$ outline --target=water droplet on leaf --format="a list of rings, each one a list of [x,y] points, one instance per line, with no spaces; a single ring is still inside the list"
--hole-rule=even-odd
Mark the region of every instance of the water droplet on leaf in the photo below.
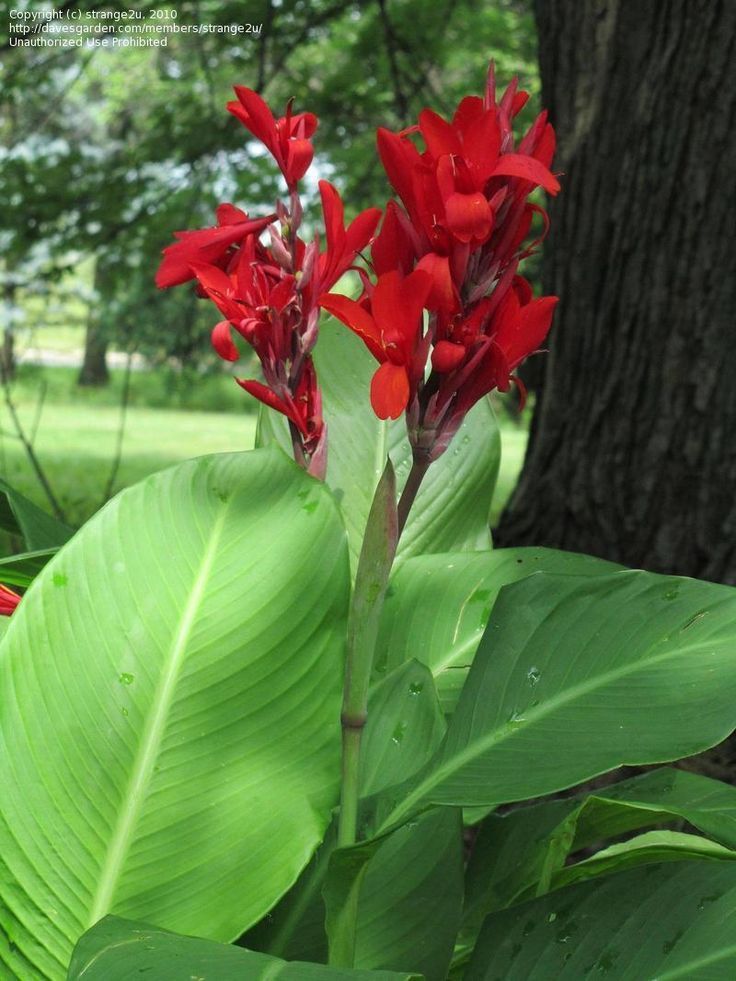
[[[400,744],[404,737],[407,727],[407,721],[403,721],[398,723],[393,732],[392,737],[392,742],[396,744]]]

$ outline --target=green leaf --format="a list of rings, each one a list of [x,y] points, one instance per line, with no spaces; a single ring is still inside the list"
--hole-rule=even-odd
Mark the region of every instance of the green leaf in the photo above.
[[[697,835],[674,831],[656,830],[636,836],[624,842],[620,842],[603,849],[590,858],[561,869],[553,875],[551,886],[553,890],[602,875],[609,874],[633,867],[667,861],[679,861],[695,858],[722,861],[733,861],[736,857],[736,852],[718,843]]]
[[[289,963],[270,956],[197,938],[178,935],[156,927],[108,915],[83,936],[75,949],[67,981],[129,981],[132,977],[145,974],[158,981],[258,981],[269,981],[276,977],[285,981],[408,981],[414,976],[406,973],[374,972],[334,969],[323,965],[303,963]]]
[[[445,725],[431,674],[426,666],[412,660],[400,666],[373,689],[370,696],[368,718],[361,749],[361,791],[363,796],[369,796],[408,779],[424,765],[439,745],[445,732]]]
[[[324,414],[328,427],[328,459],[327,480],[340,502],[348,533],[352,565],[355,569],[374,492],[389,454],[401,489],[412,465],[404,418],[391,423],[379,420],[370,408],[369,383],[377,365],[359,338],[332,318],[323,318],[314,358],[324,395]],[[496,421],[488,400],[481,401],[469,415],[446,453],[431,467],[420,490],[399,545],[396,563],[397,567],[409,557],[424,553],[486,549],[490,546],[489,511],[500,459],[500,441]],[[257,446],[275,440],[288,451],[289,444],[285,421],[271,410],[261,410]]]
[[[563,869],[570,854],[640,828],[676,821],[685,821],[730,848],[736,848],[736,787],[679,769],[662,768],[585,795],[518,808],[504,815],[493,815],[484,822],[476,839],[466,873],[465,925],[479,926],[484,915],[517,901],[522,894],[538,889],[547,892],[553,876]]]
[[[20,553],[0,559],[0,582],[7,585],[27,588],[48,562],[57,552],[57,547],[30,552]]]
[[[512,548],[469,554],[449,553],[412,558],[392,578],[384,608],[377,648],[376,673],[378,677],[412,657],[428,665],[435,678],[444,712],[451,713],[456,704],[500,589],[535,572],[543,572],[593,576],[608,574],[621,568],[611,563],[585,555],[542,548]]]
[[[0,646],[0,862],[0,915],[22,955],[33,961],[39,977],[62,978],[73,943],[85,929],[109,912],[155,920],[158,925],[229,941],[254,922],[290,887],[320,841],[336,801],[339,766],[339,711],[349,574],[344,531],[331,495],[275,449],[201,458],[163,472],[122,493],[88,523],[49,564],[25,596]]]
[[[288,960],[304,960],[322,963],[327,961],[328,949],[325,921],[326,912],[322,892],[329,861],[337,843],[337,821],[333,820],[321,844],[294,886],[269,913],[238,942],[248,948],[278,956]]]
[[[656,865],[607,876],[561,890],[537,900],[491,915],[486,921],[464,981],[490,981],[501,977],[507,981],[556,980],[566,981],[608,974],[611,978],[704,981],[736,977],[736,866],[733,862],[687,861],[681,863]]]
[[[0,528],[14,535],[22,536],[29,551],[37,551],[61,546],[73,535],[73,529],[46,513],[0,478]]]
[[[557,791],[622,765],[663,762],[698,753],[725,738],[734,729],[736,696],[736,591],[731,587],[641,572],[619,572],[611,575],[587,577],[536,574],[501,591],[441,749],[413,783],[395,791],[395,804],[387,825],[431,804],[482,806],[530,798]]]
[[[331,860],[324,891],[331,953],[336,940],[339,949],[343,921],[357,909],[354,963],[357,968],[407,970],[423,974],[427,981],[445,981],[461,916],[463,892],[462,825],[459,809],[435,809],[386,836],[335,852]]]

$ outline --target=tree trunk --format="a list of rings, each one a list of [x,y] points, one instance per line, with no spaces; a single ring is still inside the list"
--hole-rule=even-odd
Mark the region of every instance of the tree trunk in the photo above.
[[[4,301],[7,308],[7,321],[3,330],[2,345],[0,349],[0,373],[3,379],[8,380],[15,378],[16,363],[15,356],[15,331],[14,327],[15,313],[14,305],[16,288],[14,284],[9,284],[4,285],[3,294]]]
[[[503,544],[537,544],[587,552],[635,566],[736,583],[736,347],[733,322],[736,305],[736,236],[735,232],[736,90],[731,73],[736,53],[736,2],[723,0],[536,0],[543,96],[561,143],[555,167],[564,172],[563,191],[551,207],[552,229],[543,263],[544,292],[561,296],[523,473],[495,537]]]
[[[102,312],[105,309],[108,277],[104,269],[98,261],[95,267],[94,283],[95,299],[89,312],[85,337],[83,361],[77,382],[79,386],[105,386],[109,381],[109,373],[106,360],[108,340],[103,328]]]
[[[86,329],[83,362],[78,378],[78,386],[105,386],[109,380],[109,373],[106,360],[108,342],[100,333],[99,322],[91,317]]]

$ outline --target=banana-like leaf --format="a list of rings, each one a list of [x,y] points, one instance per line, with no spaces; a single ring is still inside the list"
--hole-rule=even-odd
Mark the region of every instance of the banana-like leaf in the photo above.
[[[617,979],[672,981],[720,981],[736,977],[736,865],[732,862],[699,861],[695,860],[631,870],[562,889],[545,897],[491,915],[485,923],[464,981],[491,981],[500,977],[507,981],[578,981],[582,978],[606,976]]]
[[[333,968],[318,964],[286,962],[270,956],[202,939],[179,935],[144,924],[109,915],[83,936],[76,947],[67,981],[129,981],[134,977],[146,975],[155,981],[270,981],[277,977],[282,981],[410,981],[417,975],[380,971],[376,972]]]
[[[493,815],[484,822],[476,839],[466,873],[464,924],[477,930],[486,914],[519,901],[519,897],[548,891],[554,877],[565,867],[570,855],[593,845],[648,826],[686,822],[732,849],[736,849],[736,788],[709,778],[677,769],[664,767],[582,796],[548,801],[514,810],[504,815]]]
[[[342,951],[343,917],[346,911],[357,910],[354,943],[354,963],[359,968],[416,971],[428,981],[445,981],[461,916],[463,892],[462,828],[460,811],[444,808],[433,810],[398,829],[383,839],[373,839],[333,853],[327,874],[324,891],[331,951]]]
[[[76,938],[108,912],[150,920],[162,927],[230,941],[259,918],[291,886],[322,837],[336,800],[339,763],[339,710],[349,569],[344,529],[330,493],[275,449],[207,457],[166,470],[123,492],[89,522],[43,571],[22,600],[0,647],[0,921],[5,933],[0,959],[19,978],[63,978]]]
[[[322,892],[330,858],[337,846],[337,819],[334,819],[318,849],[294,886],[268,914],[238,941],[240,945],[289,960],[295,960],[326,963],[328,956],[328,946],[325,924],[326,912]]]
[[[332,318],[324,318],[314,356],[324,397],[324,412],[329,438],[327,481],[340,501],[348,533],[352,564],[355,571],[372,498],[389,454],[392,459],[400,490],[405,482],[412,464],[404,417],[394,422],[383,422],[374,415],[369,398],[370,379],[378,366],[359,338]],[[471,411],[445,454],[431,466],[420,490],[400,542],[395,568],[411,556],[435,551],[487,549],[490,545],[489,512],[500,460],[500,439],[494,413],[486,399]],[[286,424],[282,416],[263,408],[259,418],[257,446],[276,440],[287,452],[290,447]]]
[[[34,579],[58,550],[57,547],[37,551],[20,553],[0,559],[0,582],[6,585],[27,588]]]
[[[18,492],[4,480],[0,479],[0,528],[14,535],[18,535],[22,537],[29,551],[35,551],[59,547],[71,537],[73,530],[61,521],[49,515],[31,501]]]
[[[736,591],[732,587],[642,572],[625,571],[603,576],[564,576],[539,573],[501,590],[442,747],[413,782],[392,792],[395,802],[386,827],[431,804],[481,806],[523,800],[560,790],[625,764],[639,765],[673,760],[700,752],[725,738],[736,726]]]
[[[412,657],[428,665],[434,676],[444,713],[450,714],[455,707],[498,594],[502,587],[538,572],[596,576],[610,573],[622,567],[587,555],[543,548],[508,548],[469,554],[452,553],[420,556],[409,560],[392,578],[384,607],[378,641],[375,669],[377,679]]]
[[[668,830],[655,830],[634,837],[624,842],[616,843],[598,852],[594,856],[559,870],[552,877],[551,890],[557,889],[600,876],[622,871],[629,868],[671,861],[682,861],[688,859],[699,859],[721,861],[736,861],[736,851],[698,835]]]
[[[401,665],[372,690],[369,702],[368,719],[361,748],[361,792],[363,796],[376,794],[393,784],[401,783],[410,777],[426,763],[441,741],[445,731],[445,726],[432,676],[426,666],[412,660]]]

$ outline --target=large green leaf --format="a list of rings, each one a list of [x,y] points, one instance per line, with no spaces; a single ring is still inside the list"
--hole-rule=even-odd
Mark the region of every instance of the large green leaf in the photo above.
[[[108,916],[83,936],[76,947],[67,981],[129,981],[134,977],[145,975],[156,981],[245,981],[272,981],[276,978],[286,981],[409,981],[414,975],[404,973],[378,972],[338,969],[310,963],[289,963],[263,954],[192,937],[182,936],[145,924]]]
[[[431,674],[424,665],[412,661],[404,664],[372,689],[370,694],[368,719],[361,746],[361,791],[364,796],[377,794],[388,786],[401,782],[420,768],[437,747],[445,731],[445,722],[440,710]],[[296,884],[274,909],[242,939],[245,946],[289,959],[321,961],[327,958],[327,939],[325,931],[325,907],[322,890],[331,855],[337,845],[334,824],[322,844]],[[379,842],[371,842],[357,864],[357,875],[379,846]],[[366,818],[371,827],[381,817],[372,811],[374,802],[368,800]]]
[[[339,709],[349,575],[345,535],[331,495],[275,449],[200,458],[156,475],[116,497],[53,559],[27,593],[0,646],[0,883],[2,924],[10,941],[34,964],[35,977],[62,978],[74,942],[85,929],[109,912],[155,921],[158,926],[230,940],[255,921],[290,887],[323,835],[335,799],[339,757]],[[7,945],[0,955],[13,971],[16,957]]]
[[[0,582],[6,585],[27,588],[34,579],[59,549],[55,547],[36,551],[20,553],[0,559]]]
[[[442,747],[415,781],[394,793],[395,805],[387,821],[397,821],[432,803],[482,806],[530,798],[562,789],[621,765],[665,762],[699,752],[727,737],[736,723],[736,591],[732,587],[641,572],[619,572],[608,576],[586,577],[537,574],[501,590]]]
[[[377,365],[359,338],[332,318],[324,318],[314,356],[323,392],[329,442],[327,480],[341,503],[349,538],[352,564],[355,569],[373,494],[390,454],[400,489],[408,476],[412,457],[403,416],[394,423],[382,422],[374,415],[369,402],[369,384]],[[453,550],[486,549],[490,545],[489,511],[500,459],[500,440],[494,414],[486,399],[473,408],[446,453],[431,467],[423,483],[398,548],[397,566],[412,555]],[[288,450],[289,441],[284,418],[266,409],[261,412],[257,440],[260,446],[274,439]]]
[[[29,551],[37,551],[61,546],[72,536],[73,530],[64,523],[49,515],[13,488],[5,480],[0,479],[0,528],[14,535],[22,536]]]
[[[365,796],[376,794],[390,786],[405,781],[424,765],[438,746],[445,732],[445,725],[431,673],[425,665],[412,660],[401,665],[372,690],[369,702],[368,719],[361,748],[361,793]]]
[[[486,921],[464,981],[549,981],[578,981],[582,978],[605,976],[628,981],[655,979],[659,981],[725,981],[736,976],[736,866],[733,862],[687,861],[632,870],[563,889],[540,899],[491,915]]]
[[[470,554],[447,553],[412,558],[393,576],[384,608],[377,647],[376,670],[377,678],[412,657],[428,665],[435,678],[443,709],[447,714],[453,711],[500,589],[539,571],[594,576],[610,573],[620,568],[612,563],[589,556],[543,548],[509,548]]]
[[[325,926],[325,907],[322,891],[330,858],[337,845],[337,820],[334,819],[323,841],[293,887],[267,915],[237,942],[250,949],[261,951],[289,960],[299,960],[326,963],[328,955],[328,947]]]
[[[464,922],[477,928],[485,914],[514,903],[525,893],[548,890],[555,875],[564,868],[571,854],[621,835],[644,827],[684,821],[731,848],[736,848],[736,788],[703,776],[672,768],[662,768],[583,796],[547,801],[514,810],[504,815],[492,815],[482,824],[467,868]]]
[[[736,851],[701,836],[676,831],[656,830],[637,835],[623,842],[619,842],[597,852],[594,856],[561,869],[552,875],[551,890],[557,889],[583,881],[629,868],[667,861],[679,861],[695,858],[720,861],[736,861]]]
[[[463,892],[462,824],[459,810],[445,808],[432,810],[380,840],[376,839],[336,851],[331,859],[324,889],[331,952],[340,947],[345,918],[357,910],[354,944],[355,967],[414,971],[423,975],[427,981],[445,981],[461,916]]]

